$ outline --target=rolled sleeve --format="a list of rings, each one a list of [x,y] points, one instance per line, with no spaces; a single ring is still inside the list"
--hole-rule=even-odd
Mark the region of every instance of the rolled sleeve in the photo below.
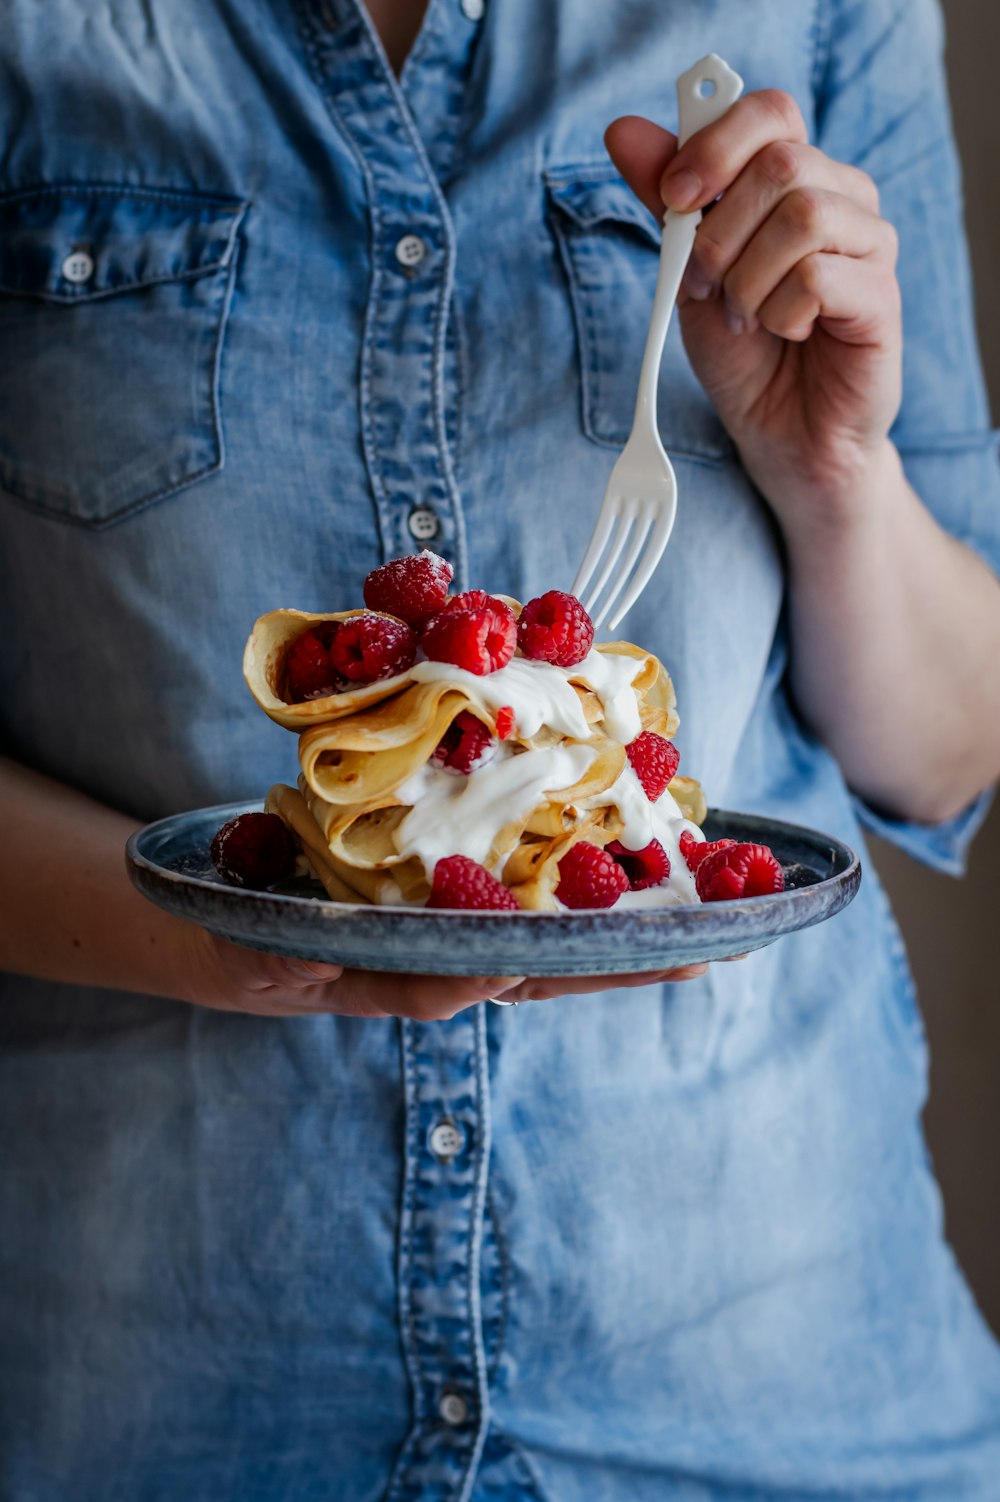
[[[958,877],[965,873],[968,848],[988,813],[995,791],[991,789],[981,794],[952,819],[932,825],[926,825],[890,818],[855,796],[854,801],[859,821],[866,829],[894,845],[919,862],[947,875]]]

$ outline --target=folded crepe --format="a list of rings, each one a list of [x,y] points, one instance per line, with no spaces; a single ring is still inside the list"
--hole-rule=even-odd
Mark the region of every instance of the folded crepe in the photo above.
[[[282,608],[260,617],[255,624],[244,651],[243,674],[255,700],[270,718],[287,729],[300,731],[317,722],[344,718],[394,695],[410,680],[405,674],[346,689],[341,692],[297,703],[288,703],[283,696],[285,662],[291,645],[308,629],[324,623],[339,623],[368,612],[360,610],[320,614]]]
[[[257,704],[276,722],[299,733],[299,787],[272,787],[265,806],[280,816],[294,833],[306,864],[334,901],[424,905],[431,891],[434,863],[427,855],[427,830],[453,818],[467,845],[485,781],[480,767],[467,776],[434,769],[433,755],[459,714],[471,714],[496,738],[498,684],[455,669],[424,682],[416,664],[408,672],[296,704],[284,698],[286,656],[299,635],[318,624],[348,620],[362,611],[318,614],[286,609],[271,612],[257,620],[244,652],[244,673]],[[658,658],[629,642],[613,642],[594,649],[612,658],[631,658],[635,665],[630,684],[621,668],[588,661],[560,671],[580,705],[570,718],[587,736],[568,737],[547,722],[523,735],[518,724],[497,748],[489,785],[500,790],[501,812],[491,811],[474,857],[511,889],[524,909],[555,909],[560,860],[581,839],[602,846],[622,836],[625,819],[609,794],[628,764],[625,746],[608,733],[607,721],[622,709],[613,696],[623,695],[642,728],[669,738],[679,725],[672,681]],[[706,811],[699,784],[692,778],[675,777],[668,788],[684,817],[699,824]],[[552,768],[552,786],[535,787],[537,768]],[[441,853],[471,853],[447,848],[448,828],[441,828]]]

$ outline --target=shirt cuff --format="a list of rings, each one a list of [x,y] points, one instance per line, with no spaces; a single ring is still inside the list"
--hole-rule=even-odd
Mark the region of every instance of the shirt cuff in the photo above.
[[[991,805],[996,789],[991,787],[982,793],[954,818],[931,825],[896,819],[880,813],[855,795],[853,800],[856,813],[862,826],[923,864],[946,875],[959,877],[965,874],[968,850]]]

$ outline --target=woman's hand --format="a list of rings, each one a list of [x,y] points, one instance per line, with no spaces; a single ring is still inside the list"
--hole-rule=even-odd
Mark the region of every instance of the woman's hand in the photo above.
[[[373,972],[286,958],[235,945],[197,929],[191,929],[190,979],[183,999],[214,1009],[283,1017],[329,1013],[359,1017],[403,1016],[425,1021],[449,1019],[468,1006],[498,996],[509,1001],[533,1000],[693,978],[708,969],[705,964],[640,975],[556,978],[431,976]]]
[[[762,90],[738,101],[723,119],[695,134],[678,152],[675,138],[647,120],[625,116],[608,127],[609,154],[653,213],[710,208],[699,228],[678,305],[688,357],[739,451],[743,464],[780,522],[785,542],[791,626],[790,682],[798,710],[838,759],[850,787],[888,814],[929,823],[952,817],[995,778],[1000,750],[1000,596],[995,578],[975,553],[944,531],[911,487],[889,434],[901,397],[901,293],[895,276],[896,234],[880,216],[877,191],[867,175],[809,146],[799,109],[786,93]]]
[[[857,478],[884,461],[888,434],[901,397],[901,321],[894,229],[880,217],[878,193],[870,177],[808,145],[805,126],[795,100],[780,91],[762,91],[744,96],[720,121],[696,133],[679,152],[673,135],[641,117],[622,117],[609,126],[606,139],[610,155],[640,198],[661,218],[664,206],[681,211],[711,208],[700,225],[679,301],[683,337],[691,363],[739,450],[743,463],[788,532],[829,520],[858,493]]]
[[[285,958],[229,943],[145,900],[127,878],[122,851],[135,821],[43,775],[0,758],[0,819],[6,835],[0,867],[0,910],[9,921],[0,928],[0,969],[65,982],[130,990],[220,1010],[279,1017],[328,1013],[360,1017],[408,1016],[421,1020],[448,1019],[466,1007],[494,996],[521,1001],[685,979],[704,972],[705,966],[630,976],[542,979],[519,977],[443,977],[369,972]]]

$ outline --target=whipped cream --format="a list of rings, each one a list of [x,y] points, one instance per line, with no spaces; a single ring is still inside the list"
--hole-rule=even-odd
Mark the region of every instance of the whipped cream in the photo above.
[[[670,875],[660,886],[640,892],[624,894],[614,906],[647,907],[699,902],[694,877],[680,848],[680,835],[688,829],[698,841],[705,838],[699,827],[685,817],[668,789],[654,802],[650,801],[631,763],[627,759],[621,774],[609,788],[586,799],[583,805],[589,809],[614,805],[621,815],[623,827],[619,842],[629,850],[641,850],[653,840],[658,840],[670,862]]]
[[[480,677],[448,662],[420,661],[407,674],[415,682],[444,682],[458,686],[479,709],[494,717],[504,705],[514,709],[517,736],[528,740],[545,727],[568,740],[559,745],[517,750],[507,742],[498,746],[493,757],[466,777],[428,763],[394,790],[401,803],[413,805],[392,836],[400,857],[418,856],[431,879],[436,860],[459,853],[488,866],[495,839],[506,824],[524,818],[550,795],[574,785],[586,774],[598,753],[588,742],[593,732],[572,682],[586,684],[602,703],[604,733],[626,746],[642,732],[638,698],[633,685],[644,663],[629,655],[593,651],[570,670],[536,660],[516,658],[498,671]],[[680,835],[686,828],[699,840],[704,838],[698,826],[686,819],[668,790],[653,804],[628,760],[612,787],[583,801],[586,809],[615,805],[623,821],[621,844],[636,851],[658,839],[670,861],[670,876],[661,886],[622,896],[616,906],[644,909],[699,901],[693,876],[679,848]],[[400,901],[394,882],[377,899],[382,902]]]
[[[516,753],[509,744],[500,745],[494,758],[467,777],[458,777],[428,763],[398,787],[395,794],[402,803],[414,805],[392,834],[400,857],[418,856],[429,878],[438,859],[460,853],[487,867],[494,840],[506,824],[524,818],[544,800],[546,794],[574,786],[587,772],[598,754],[594,747],[583,744],[563,744]]]
[[[632,684],[644,665],[641,660],[626,655],[602,653],[593,649],[580,663],[567,670],[545,662],[517,657],[495,672],[480,677],[450,663],[423,660],[410,669],[407,676],[415,682],[449,682],[460,688],[476,706],[494,716],[505,704],[514,708],[517,734],[527,740],[545,727],[574,740],[588,740],[591,733],[580,699],[570,680],[583,682],[594,691],[603,706],[605,731],[625,745],[641,732],[638,698]]]
[[[644,665],[642,661],[628,655],[607,653],[591,650],[581,663],[567,671],[575,678],[582,677],[601,701],[604,711],[604,728],[608,735],[626,745],[640,735],[642,727],[637,694],[632,685]]]

